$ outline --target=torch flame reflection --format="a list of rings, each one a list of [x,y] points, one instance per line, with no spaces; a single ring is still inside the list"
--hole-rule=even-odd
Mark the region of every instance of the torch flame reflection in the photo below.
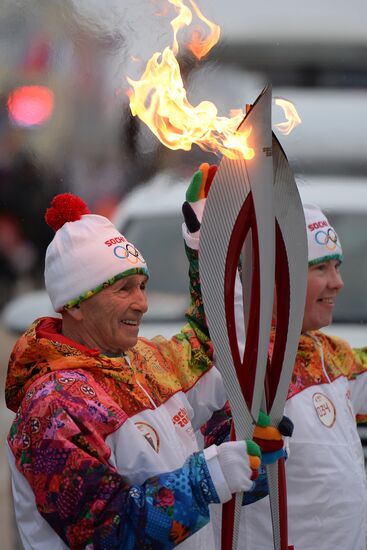
[[[279,131],[285,135],[288,135],[295,127],[301,123],[301,119],[298,114],[294,104],[287,100],[279,98],[275,98],[275,104],[279,106],[283,109],[285,117],[286,117],[286,121],[274,125]]]
[[[210,32],[207,38],[202,38],[200,31],[193,31],[191,42],[186,46],[199,60],[205,56],[219,40],[220,36],[220,27],[207,19],[198,8],[195,3],[190,0],[194,10],[198,17],[200,19],[206,23],[210,30]]]
[[[177,34],[182,27],[190,25],[192,21],[192,11],[180,0],[168,0],[177,8],[178,14],[171,22],[173,30],[173,48],[167,47],[161,52],[155,52],[148,62],[141,78],[137,81],[128,78],[128,82],[133,87],[128,91],[131,113],[139,117],[151,130],[162,143],[171,149],[190,150],[194,143],[205,150],[220,153],[232,159],[240,157],[250,160],[254,155],[254,150],[248,145],[247,140],[251,132],[251,128],[245,132],[237,130],[245,115],[242,111],[230,118],[218,116],[217,107],[211,101],[203,101],[196,106],[191,105],[187,98],[176,56],[179,50]],[[190,0],[197,16],[209,26],[210,32],[206,39],[202,39],[198,33],[194,33],[193,38],[188,47],[199,59],[208,53],[218,40],[220,33],[219,27],[208,21],[202,14],[194,2]]]

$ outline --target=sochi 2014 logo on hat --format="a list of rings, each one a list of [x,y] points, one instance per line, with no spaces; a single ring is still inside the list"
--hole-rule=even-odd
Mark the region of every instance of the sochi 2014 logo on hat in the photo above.
[[[320,229],[314,234],[315,242],[319,245],[326,248],[330,253],[340,248],[340,243],[337,234],[333,228],[329,227],[328,229]]]
[[[146,263],[144,258],[137,248],[131,243],[122,235],[118,235],[105,241],[104,244],[108,247],[115,245],[113,249],[114,255],[118,258],[124,260],[126,259],[129,263],[134,264],[140,262],[144,265]]]

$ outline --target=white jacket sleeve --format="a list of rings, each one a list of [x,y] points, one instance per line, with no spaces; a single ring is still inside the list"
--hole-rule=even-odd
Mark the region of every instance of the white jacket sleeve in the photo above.
[[[222,378],[216,367],[213,367],[187,392],[186,396],[193,409],[193,416],[191,420],[194,430],[197,430],[210,419],[214,411],[219,410],[223,407],[227,399]]]
[[[349,384],[351,392],[351,399],[353,408],[353,412],[357,415],[367,415],[367,370],[355,376],[356,377],[349,381]]]

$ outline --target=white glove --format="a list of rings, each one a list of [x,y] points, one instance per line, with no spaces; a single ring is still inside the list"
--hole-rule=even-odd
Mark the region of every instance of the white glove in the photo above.
[[[253,473],[250,467],[247,449],[246,441],[232,441],[230,442],[225,442],[218,446],[218,458],[222,471],[231,493],[248,491],[252,488],[253,482],[251,479]]]
[[[221,502],[225,502],[230,499],[233,493],[249,491],[253,489],[254,483],[252,479],[254,475],[254,471],[250,466],[249,456],[247,450],[247,445],[246,441],[231,441],[223,443],[219,446],[213,445],[204,450],[204,454],[211,477]],[[258,468],[260,465],[260,458],[255,462]],[[257,457],[252,456],[251,461]]]

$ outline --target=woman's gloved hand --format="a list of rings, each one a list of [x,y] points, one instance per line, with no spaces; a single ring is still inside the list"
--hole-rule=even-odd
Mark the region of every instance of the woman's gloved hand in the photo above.
[[[240,492],[250,492],[255,486],[254,481],[258,479],[260,467],[266,465],[273,464],[282,457],[286,457],[283,436],[291,436],[293,429],[293,424],[288,417],[284,417],[277,428],[270,424],[270,417],[260,410],[258,422],[255,428],[252,440],[236,441],[231,441],[223,443],[217,447],[218,459],[224,476],[231,493]],[[247,461],[244,459],[247,453]]]
[[[275,463],[280,458],[287,457],[286,451],[284,447],[284,443],[283,436],[291,437],[293,430],[293,423],[288,417],[284,416],[277,427],[270,425],[270,417],[260,410],[258,421],[253,433],[253,439],[260,447],[262,455],[262,464],[267,465]]]

